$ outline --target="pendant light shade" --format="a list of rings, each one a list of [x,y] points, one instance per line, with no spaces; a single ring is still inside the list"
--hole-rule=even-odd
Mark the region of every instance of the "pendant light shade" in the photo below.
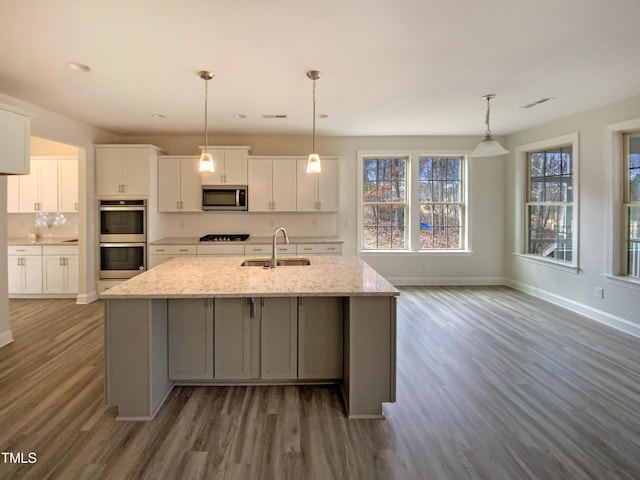
[[[495,97],[495,94],[489,94],[482,97],[486,100],[487,104],[486,116],[485,123],[487,128],[486,129],[485,136],[483,140],[474,150],[470,155],[474,157],[501,156],[510,152],[500,145],[498,141],[494,140],[491,135],[489,119],[490,115],[490,100]]]
[[[205,106],[204,110],[205,122],[204,121],[205,129],[205,148],[200,157],[199,164],[199,172],[214,172],[214,164],[212,156],[208,151],[208,81],[213,78],[213,74],[209,71],[201,71],[197,73],[205,82]]]
[[[315,151],[315,132],[316,110],[316,80],[320,78],[320,72],[318,71],[312,70],[307,72],[307,77],[313,81],[313,122],[312,145],[312,153],[309,155],[306,167],[306,173],[321,173],[321,163],[319,155]]]

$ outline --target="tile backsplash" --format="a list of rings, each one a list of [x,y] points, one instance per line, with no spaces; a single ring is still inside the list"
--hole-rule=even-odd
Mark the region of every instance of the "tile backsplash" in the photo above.
[[[36,227],[36,213],[7,213],[7,233],[9,238],[19,238],[23,237],[26,239],[29,235],[34,233],[43,238],[72,237],[77,237],[79,233],[79,215],[76,213],[64,213],[66,221],[63,225],[47,227]],[[49,216],[54,218],[55,211]]]

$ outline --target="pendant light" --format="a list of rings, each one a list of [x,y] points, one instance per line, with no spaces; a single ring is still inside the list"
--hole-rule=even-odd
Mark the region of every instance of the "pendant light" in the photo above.
[[[311,70],[306,73],[307,77],[313,81],[313,125],[312,148],[312,153],[309,155],[306,167],[306,173],[321,173],[321,164],[319,155],[315,151],[315,132],[316,110],[316,80],[320,78],[320,72],[315,70]]]
[[[208,126],[207,122],[208,118],[208,112],[207,108],[208,104],[208,81],[212,79],[215,76],[209,71],[199,71],[198,74],[205,82],[205,101],[204,105],[205,119],[204,126],[205,124],[205,146],[204,150],[201,154],[199,164],[199,172],[214,172],[214,165],[212,155],[208,151]]]
[[[485,118],[486,129],[485,136],[483,140],[474,150],[470,155],[473,157],[500,156],[509,153],[509,151],[502,147],[499,142],[493,139],[491,133],[489,120],[490,114],[490,100],[495,97],[495,94],[489,94],[481,97],[487,101],[486,120]]]

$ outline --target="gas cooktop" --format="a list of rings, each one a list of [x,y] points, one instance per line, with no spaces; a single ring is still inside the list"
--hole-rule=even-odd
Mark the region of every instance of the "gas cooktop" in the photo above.
[[[249,238],[249,234],[207,234],[200,238],[199,241],[214,241],[212,242],[221,241],[245,241]]]

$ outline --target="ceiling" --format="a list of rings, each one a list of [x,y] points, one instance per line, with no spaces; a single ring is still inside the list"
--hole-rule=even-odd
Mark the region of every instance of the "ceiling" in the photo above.
[[[211,70],[216,77],[209,82],[209,134],[310,133],[312,121],[312,84],[305,73],[313,68],[323,73],[317,84],[317,113],[329,115],[317,121],[318,135],[480,135],[484,132],[485,94],[496,93],[491,105],[491,126],[494,134],[502,135],[640,94],[639,0],[539,0],[530,2],[507,0],[321,0],[83,0],[1,0],[0,5],[0,92],[120,135],[202,133],[204,126],[204,83],[196,71]],[[68,61],[90,65],[88,74],[69,69]],[[262,114],[287,114],[287,119],[263,119]],[[545,97],[554,99],[531,108],[522,108]],[[167,118],[152,118],[154,112]]]

